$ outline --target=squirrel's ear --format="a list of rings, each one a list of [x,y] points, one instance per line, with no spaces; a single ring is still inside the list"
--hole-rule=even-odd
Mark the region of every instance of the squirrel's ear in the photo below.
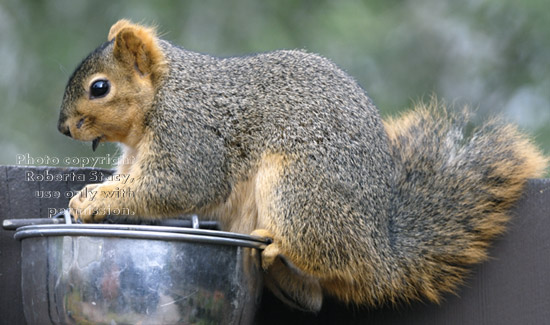
[[[161,49],[157,43],[156,33],[153,28],[143,26],[131,23],[127,20],[121,20],[112,26],[108,37],[111,41],[114,37],[114,46],[113,53],[116,59],[132,68],[136,69],[140,75],[150,75],[154,78],[158,77],[165,72],[165,59]]]
[[[135,25],[131,23],[131,21],[124,19],[122,19],[118,21],[113,25],[111,27],[108,36],[108,41],[109,41],[113,40],[116,36],[123,28],[128,27]]]

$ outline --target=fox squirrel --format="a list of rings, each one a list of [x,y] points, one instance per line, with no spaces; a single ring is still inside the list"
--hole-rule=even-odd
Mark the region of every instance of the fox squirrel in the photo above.
[[[494,119],[466,135],[467,113],[451,113],[433,99],[396,119],[382,121],[375,106],[358,83],[330,61],[315,54],[287,50],[241,57],[218,58],[185,50],[157,37],[154,29],[121,20],[111,27],[107,41],[80,63],[66,86],[57,129],[64,134],[82,141],[92,141],[94,151],[100,141],[121,142],[124,156],[116,173],[129,174],[133,182],[109,181],[82,189],[101,193],[132,188],[133,197],[75,196],[68,205],[83,222],[99,222],[105,217],[101,212],[125,207],[140,216],[162,218],[191,212],[219,220],[223,230],[260,235],[273,240],[261,254],[266,286],[281,300],[300,310],[319,311],[325,293],[345,302],[375,306],[424,298],[435,301],[461,283],[469,265],[484,260],[490,239],[503,232],[508,218],[507,211],[521,195],[526,179],[542,176],[547,160],[531,142],[513,126]]]

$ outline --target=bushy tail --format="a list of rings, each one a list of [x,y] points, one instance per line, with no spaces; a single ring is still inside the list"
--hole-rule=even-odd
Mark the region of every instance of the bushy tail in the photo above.
[[[399,261],[402,274],[403,291],[397,294],[413,299],[425,296],[433,301],[438,301],[442,292],[452,291],[462,280],[468,266],[486,259],[488,246],[491,239],[505,230],[509,209],[521,195],[527,179],[542,176],[548,161],[533,144],[515,127],[494,119],[466,135],[469,116],[467,112],[456,114],[449,113],[433,99],[429,105],[423,105],[398,119],[386,121],[386,125],[396,163],[395,188],[389,227],[392,245]]]

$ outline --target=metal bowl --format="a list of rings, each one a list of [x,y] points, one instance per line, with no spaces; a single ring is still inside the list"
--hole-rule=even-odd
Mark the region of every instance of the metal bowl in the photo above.
[[[22,241],[22,288],[25,317],[29,324],[186,324],[194,323],[209,324],[244,324],[252,322],[261,297],[262,281],[259,259],[259,252],[267,243],[261,238],[219,231],[185,228],[153,226],[98,224],[64,224],[23,226],[17,229],[15,238]]]

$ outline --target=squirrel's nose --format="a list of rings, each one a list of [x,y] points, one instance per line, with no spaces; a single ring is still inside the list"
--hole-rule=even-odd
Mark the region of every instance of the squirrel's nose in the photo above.
[[[69,129],[69,127],[65,125],[64,121],[59,121],[58,126],[58,130],[63,134],[69,137],[71,137],[70,127]]]

